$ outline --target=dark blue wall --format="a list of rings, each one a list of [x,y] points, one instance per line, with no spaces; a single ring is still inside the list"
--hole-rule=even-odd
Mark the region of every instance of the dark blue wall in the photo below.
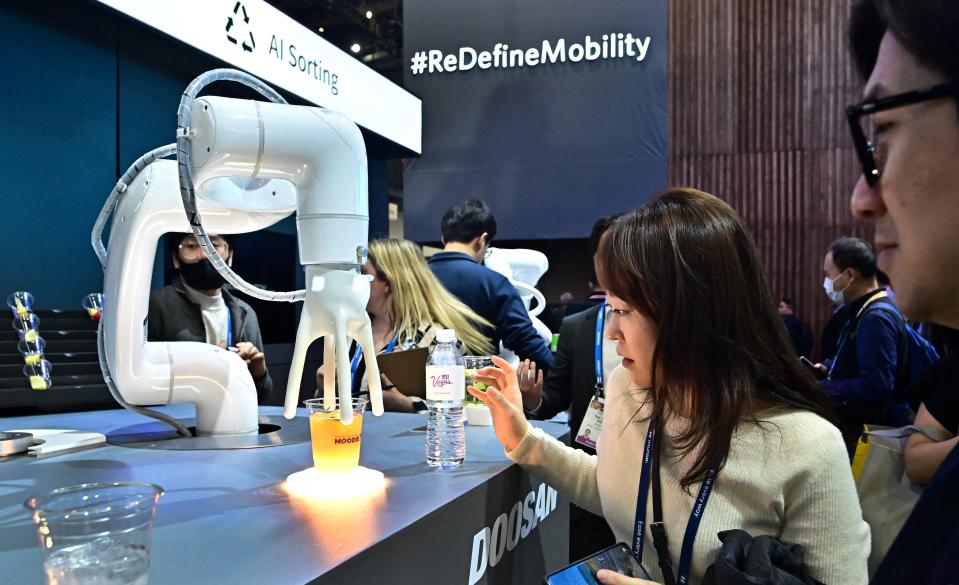
[[[4,55],[4,91],[0,93],[0,207],[5,244],[0,259],[0,296],[5,298],[9,291],[24,289],[32,291],[39,306],[79,308],[84,294],[102,289],[102,273],[89,242],[90,231],[104,200],[116,181],[117,61],[116,48],[90,37],[40,21],[6,5],[0,7],[0,54]]]
[[[40,308],[78,308],[86,293],[102,290],[102,273],[89,241],[96,216],[118,177],[142,153],[175,140],[176,110],[183,88],[200,72],[223,64],[184,48],[174,40],[142,28],[91,3],[50,1],[38,4],[6,2],[0,5],[0,52],[4,57],[4,90],[0,96],[0,213],[5,243],[0,259],[0,300],[14,290],[31,290]],[[370,158],[371,234],[387,231],[386,179],[385,160]],[[243,266],[255,272],[249,279],[257,283],[258,267],[279,261],[254,235],[245,236]],[[154,287],[169,281],[172,274],[160,248],[154,270]],[[239,86],[219,85],[214,90],[233,97],[254,97]],[[293,240],[296,228],[290,219],[269,230]],[[263,244],[276,243],[275,235],[263,234]],[[289,259],[290,270],[299,272],[296,258]],[[293,96],[286,96],[292,103],[301,103]],[[292,277],[302,286],[302,275]]]

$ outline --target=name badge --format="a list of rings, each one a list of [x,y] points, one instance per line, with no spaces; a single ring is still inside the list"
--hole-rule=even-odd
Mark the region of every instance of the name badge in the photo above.
[[[579,444],[595,450],[601,432],[605,401],[604,397],[594,396],[591,400],[575,438],[575,442]]]

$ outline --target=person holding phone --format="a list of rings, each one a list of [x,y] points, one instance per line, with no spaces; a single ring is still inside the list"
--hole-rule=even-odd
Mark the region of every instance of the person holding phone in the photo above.
[[[835,423],[828,397],[795,357],[769,292],[758,253],[740,218],[725,202],[704,192],[683,188],[663,191],[645,206],[618,219],[602,240],[595,262],[613,313],[607,335],[616,342],[622,362],[609,379],[604,419],[596,457],[570,448],[529,425],[522,413],[522,398],[514,370],[505,361],[494,358],[495,367],[478,371],[476,379],[489,385],[486,391],[468,390],[491,408],[496,434],[511,458],[585,508],[606,517],[618,541],[629,543],[636,557],[659,583],[699,583],[721,548],[718,532],[738,528],[753,536],[770,535],[789,545],[801,545],[809,574],[820,582],[856,585],[866,583],[870,536],[861,512],[842,437]],[[644,581],[602,570],[597,575],[602,583],[635,584]]]

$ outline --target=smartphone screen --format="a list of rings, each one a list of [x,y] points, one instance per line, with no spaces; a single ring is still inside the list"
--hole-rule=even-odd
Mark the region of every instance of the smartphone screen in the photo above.
[[[817,368],[814,363],[804,356],[800,356],[799,359],[802,364],[806,366],[817,379],[821,379],[825,378],[825,374]]]
[[[608,569],[630,577],[649,579],[649,575],[635,558],[627,545],[622,542],[547,576],[546,581],[547,585],[601,585],[596,576],[599,570]]]

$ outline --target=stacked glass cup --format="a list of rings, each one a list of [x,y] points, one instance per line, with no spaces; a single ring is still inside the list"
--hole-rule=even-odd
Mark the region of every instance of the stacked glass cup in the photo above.
[[[19,338],[18,348],[24,359],[23,373],[28,379],[32,390],[48,390],[52,385],[52,365],[44,358],[45,342],[39,334],[40,319],[32,312],[33,304],[33,297],[28,291],[18,291],[11,294],[7,299],[7,304],[13,314],[12,326],[17,331]]]

